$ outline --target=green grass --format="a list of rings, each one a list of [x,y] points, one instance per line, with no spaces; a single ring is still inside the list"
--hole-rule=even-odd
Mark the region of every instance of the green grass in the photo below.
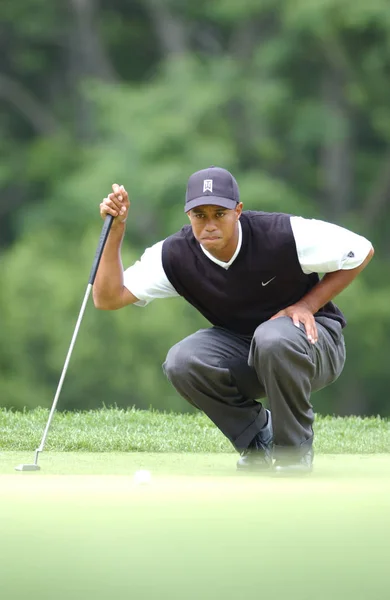
[[[1,599],[8,600],[104,600],[111,598],[118,600],[239,600],[265,597],[275,600],[382,600],[388,597],[388,540],[390,536],[390,455],[318,456],[312,477],[301,479],[276,479],[268,475],[244,475],[234,472],[235,457],[228,453],[215,454],[79,453],[50,452],[41,456],[42,472],[20,473],[13,471],[14,459],[26,460],[22,452],[4,452],[0,459],[9,466],[8,474],[0,475],[0,543]],[[139,468],[152,470],[151,485],[136,486],[132,474]]]
[[[72,452],[172,452],[231,453],[235,451],[228,441],[206,416],[200,413],[194,414],[170,414],[153,411],[122,410],[111,408],[85,412],[57,412],[54,417],[44,450]],[[336,454],[341,453],[352,454],[390,453],[390,419],[353,417],[345,418],[317,416],[315,424],[315,453]],[[34,449],[39,445],[48,417],[48,410],[39,408],[29,412],[17,412],[0,410],[0,451],[25,451]]]
[[[56,413],[44,452],[39,459],[41,470],[32,474],[14,471],[16,464],[32,462],[48,418],[48,410],[38,409],[26,413],[0,410],[0,597],[5,600],[129,600],[231,600],[266,597],[275,600],[382,600],[388,596],[388,540],[390,536],[390,421],[382,418],[316,418],[315,469],[311,477],[298,479],[276,479],[271,472],[257,475],[236,473],[234,448],[203,414],[181,415],[147,411],[108,409],[80,413]],[[136,485],[133,476],[138,469],[150,470],[153,479],[149,485]]]
[[[17,477],[27,477],[33,480],[37,477],[55,475],[110,475],[131,477],[136,470],[145,469],[151,471],[154,477],[186,477],[230,477],[235,474],[236,455],[229,453],[148,453],[144,452],[120,453],[113,452],[101,453],[55,452],[51,451],[40,454],[39,463],[42,470],[36,473],[20,473],[13,471],[17,464],[33,462],[34,452],[9,451],[0,453],[0,475],[13,474]],[[352,455],[316,455],[315,460],[315,469],[310,478],[325,478],[339,479],[349,477],[379,478],[385,475],[390,480],[390,454]],[[271,479],[273,475],[264,473],[261,477]]]

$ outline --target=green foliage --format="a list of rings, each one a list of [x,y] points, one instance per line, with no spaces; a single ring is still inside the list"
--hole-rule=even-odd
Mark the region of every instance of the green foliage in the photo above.
[[[4,334],[8,342],[1,355],[3,366],[2,385],[7,394],[3,398],[3,405],[19,408],[51,405],[70,342],[86,286],[95,239],[88,233],[79,241],[76,252],[66,258],[66,238],[49,229],[42,232],[40,237],[28,236],[15,248],[4,269],[2,279],[8,294],[3,310],[6,326]],[[181,299],[173,299],[155,310],[152,305],[147,311],[132,306],[116,313],[97,312],[90,304],[82,323],[61,397],[60,408],[99,407],[111,397],[110,401],[119,405],[136,405],[142,408],[154,407],[178,409],[182,404],[162,375],[161,364],[170,345],[191,332],[191,326],[196,320],[191,311],[185,310]],[[183,307],[181,319],[176,317]],[[204,322],[198,317],[199,325]]]
[[[238,179],[245,208],[285,212],[334,221],[374,240],[377,254],[371,266],[337,300],[347,317],[347,365],[340,380],[314,397],[315,407],[324,414],[389,414],[386,398],[390,375],[386,364],[390,348],[389,284],[383,274],[388,272],[390,110],[388,106],[390,18],[386,1],[290,0],[286,2],[219,0],[215,2],[165,2],[157,15],[154,2],[129,4],[121,0],[90,2],[91,15],[41,0],[21,1],[1,7],[8,49],[0,57],[0,88],[6,109],[0,116],[3,135],[0,145],[0,233],[1,253],[0,405],[18,408],[51,405],[82,300],[101,225],[97,206],[115,182],[125,184],[133,202],[123,249],[124,266],[132,264],[146,248],[186,224],[183,206],[186,179],[192,172],[213,163],[231,169]],[[160,366],[170,346],[206,323],[203,318],[178,298],[140,309],[132,306],[116,313],[102,313],[88,306],[61,395],[60,408],[96,408],[106,404],[192,411],[164,379]]]

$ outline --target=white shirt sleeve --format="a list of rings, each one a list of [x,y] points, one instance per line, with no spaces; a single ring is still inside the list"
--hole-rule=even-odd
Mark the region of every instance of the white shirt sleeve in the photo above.
[[[124,272],[124,286],[140,301],[134,304],[141,307],[145,306],[153,300],[157,298],[165,298],[179,295],[169,281],[163,268],[162,261],[162,249],[163,241],[161,241],[151,247],[146,249],[140,260],[128,268]]]
[[[290,220],[297,249],[298,258],[304,273],[308,274],[313,272],[326,273],[341,270],[349,270],[357,267],[364,261],[373,245],[367,239],[344,228],[324,221],[293,216]]]

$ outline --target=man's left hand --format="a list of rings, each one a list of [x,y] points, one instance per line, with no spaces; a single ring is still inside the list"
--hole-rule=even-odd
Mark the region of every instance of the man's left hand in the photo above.
[[[270,320],[276,319],[280,317],[286,316],[291,318],[295,326],[299,328],[301,323],[304,325],[308,340],[314,345],[318,340],[318,333],[315,320],[313,314],[305,304],[301,302],[290,306],[280,311],[271,317]]]

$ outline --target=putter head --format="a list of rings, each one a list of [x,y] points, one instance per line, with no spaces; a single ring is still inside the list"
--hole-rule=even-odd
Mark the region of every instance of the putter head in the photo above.
[[[40,470],[40,467],[38,465],[34,464],[21,464],[17,466],[16,465],[15,470],[20,471],[36,471]]]

